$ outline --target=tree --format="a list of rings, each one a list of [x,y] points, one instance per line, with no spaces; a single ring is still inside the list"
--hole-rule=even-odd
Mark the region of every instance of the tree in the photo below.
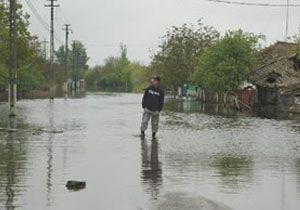
[[[5,85],[7,81],[7,62],[8,56],[7,58],[8,52],[8,47],[7,43],[8,37],[8,17],[6,13],[7,12],[7,8],[5,8],[4,1],[2,0],[0,0],[0,85]]]
[[[129,92],[130,91],[141,91],[145,85],[146,72],[145,67],[138,63],[130,62],[127,56],[127,48],[125,44],[120,44],[120,55],[116,57],[112,56],[105,59],[105,64],[102,66],[97,66],[91,70],[89,70],[86,76],[86,80],[88,85],[94,87],[109,88],[109,89],[125,91]]]
[[[75,41],[73,44],[73,46],[69,54],[71,57],[72,62],[71,62],[74,67],[75,64],[75,68],[83,70],[85,70],[89,68],[87,63],[88,63],[89,58],[87,54],[87,50],[85,46],[82,42],[79,41]]]
[[[154,73],[158,74],[162,77],[164,86],[170,90],[177,91],[178,86],[187,83],[191,82],[191,76],[195,70],[198,62],[198,58],[202,55],[205,50],[210,47],[216,43],[219,37],[219,32],[211,26],[204,25],[200,19],[196,26],[192,25],[185,24],[179,27],[173,27],[167,31],[166,35],[162,39],[162,43],[159,47],[159,51],[154,55],[152,60],[151,67]]]
[[[74,43],[73,41],[72,47],[69,51],[67,61],[68,66],[72,68],[72,72],[70,74],[72,78],[79,77],[77,78],[84,77],[84,75],[85,71],[89,68],[88,64],[89,58],[87,54],[87,50],[83,43],[79,41],[75,41]],[[57,62],[62,66],[66,65],[65,55],[66,57],[65,46],[66,45],[61,45],[55,53]]]
[[[32,78],[25,83],[29,86],[36,86],[37,82],[41,82],[45,80],[39,80],[42,73],[41,69],[45,62],[42,57],[41,48],[37,38],[30,33],[28,29],[29,23],[29,15],[23,12],[21,4],[17,3],[16,6],[16,14],[17,36],[16,44],[17,46],[17,72],[18,84],[24,84],[25,77],[22,76],[31,74],[24,74],[25,69],[34,71],[35,73],[30,75],[31,77],[36,76],[34,83]],[[8,45],[9,39],[9,8],[5,0],[0,0],[0,86],[6,86],[8,82],[8,77],[9,51]]]
[[[65,56],[66,54],[65,49],[65,45],[61,45],[55,53],[56,59],[59,64],[63,66],[65,66],[66,62]],[[67,57],[67,61],[69,65],[70,63],[71,57],[70,55],[68,59]]]
[[[300,60],[300,26],[298,29],[298,34],[297,34],[293,37],[295,42],[298,44],[297,51],[297,59]]]
[[[121,59],[125,61],[126,59],[128,62],[127,53],[127,48],[126,44],[122,43],[120,45]]]
[[[85,79],[88,87],[93,88],[97,87],[99,82],[99,78],[101,78],[103,73],[103,66],[98,65],[94,67],[93,68],[88,70],[85,76]]]
[[[198,65],[198,67],[193,76],[194,83],[204,88],[219,93],[227,93],[234,94],[238,88],[248,77],[251,72],[255,67],[259,36],[249,33],[245,33],[241,30],[236,31],[228,31],[225,35],[217,44],[206,50],[204,54],[200,58]]]
[[[128,81],[127,85],[128,89],[126,90],[130,91],[137,92],[142,92],[144,88],[148,85],[148,81],[146,71],[147,71],[146,67],[139,63],[135,62],[130,62],[129,66],[128,64],[127,66],[124,71],[125,71],[127,76],[126,80]]]

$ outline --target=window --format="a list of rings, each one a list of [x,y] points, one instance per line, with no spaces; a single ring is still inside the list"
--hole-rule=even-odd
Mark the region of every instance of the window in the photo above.
[[[268,77],[267,80],[268,83],[275,83],[276,81],[276,79],[272,77]]]

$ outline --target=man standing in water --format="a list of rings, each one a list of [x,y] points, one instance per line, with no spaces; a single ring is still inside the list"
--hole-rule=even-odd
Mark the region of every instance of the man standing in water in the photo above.
[[[141,127],[141,136],[144,137],[145,135],[145,131],[146,131],[148,127],[149,121],[151,118],[152,132],[152,136],[154,140],[156,137],[156,133],[158,132],[159,124],[159,117],[160,113],[163,108],[164,104],[164,93],[162,89],[160,87],[160,77],[157,76],[153,78],[152,77],[151,84],[146,90],[144,94],[142,102],[142,106],[144,110],[142,122]]]

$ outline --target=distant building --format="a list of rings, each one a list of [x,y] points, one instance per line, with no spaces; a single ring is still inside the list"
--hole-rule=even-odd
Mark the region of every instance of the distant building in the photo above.
[[[256,102],[257,100],[258,105],[267,105],[292,106],[299,102],[300,94],[300,61],[297,53],[299,48],[298,44],[294,43],[278,42],[273,45],[264,49],[260,53],[257,67],[250,77],[249,81],[257,87]]]
[[[195,97],[197,96],[198,86],[191,85],[185,84],[184,84],[178,87],[178,96],[181,97]]]

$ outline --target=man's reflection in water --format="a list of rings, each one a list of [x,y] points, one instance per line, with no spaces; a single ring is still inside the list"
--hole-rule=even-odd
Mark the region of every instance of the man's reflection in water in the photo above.
[[[155,200],[157,200],[159,193],[159,191],[162,185],[162,175],[161,164],[159,161],[159,155],[158,148],[159,150],[159,145],[157,140],[152,140],[151,147],[150,149],[147,140],[143,138],[141,142],[142,156],[142,172],[141,177],[146,191],[151,194],[152,198]]]

